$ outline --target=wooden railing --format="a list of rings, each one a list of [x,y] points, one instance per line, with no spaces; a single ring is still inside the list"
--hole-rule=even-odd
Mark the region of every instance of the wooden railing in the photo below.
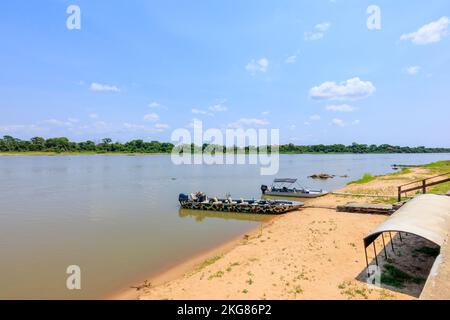
[[[435,176],[421,180],[416,181],[406,184],[402,185],[398,187],[398,201],[401,201],[401,197],[403,193],[405,193],[421,189],[423,194],[427,194],[427,188],[436,185],[450,181],[450,172],[448,172],[443,174]],[[430,181],[437,178],[441,178],[442,177],[447,177],[436,181]],[[417,184],[416,186],[412,186],[413,184]],[[405,187],[409,187],[407,188],[405,190]]]

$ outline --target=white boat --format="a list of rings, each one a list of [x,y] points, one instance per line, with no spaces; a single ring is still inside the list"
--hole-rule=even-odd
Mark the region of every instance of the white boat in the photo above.
[[[263,195],[272,196],[286,197],[307,198],[315,198],[323,196],[330,192],[320,189],[307,189],[302,187],[298,184],[297,179],[292,179],[288,178],[286,179],[275,179],[270,187],[266,185],[262,185],[261,188]]]

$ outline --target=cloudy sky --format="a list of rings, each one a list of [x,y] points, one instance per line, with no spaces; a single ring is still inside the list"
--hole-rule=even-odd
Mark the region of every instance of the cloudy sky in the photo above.
[[[281,142],[298,144],[365,143],[438,146],[450,146],[448,126],[450,115],[450,4],[448,0],[419,1],[357,0],[278,1],[242,0],[157,1],[55,0],[31,1],[19,0],[0,3],[0,135],[12,135],[20,138],[66,136],[76,141],[109,137],[121,141],[137,138],[169,141],[173,129],[190,127],[194,119],[203,120],[205,128],[280,128]],[[67,29],[67,6],[77,4],[81,10],[81,29]],[[374,4],[381,9],[381,29],[369,29],[367,7]]]

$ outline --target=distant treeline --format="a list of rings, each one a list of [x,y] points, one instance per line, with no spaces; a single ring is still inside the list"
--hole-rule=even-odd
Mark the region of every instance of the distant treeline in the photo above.
[[[4,136],[0,141],[0,152],[57,152],[55,153],[70,152],[113,153],[169,153],[174,149],[174,144],[170,143],[154,141],[148,142],[141,140],[135,140],[124,143],[114,142],[109,138],[105,138],[99,144],[93,141],[77,142],[71,142],[68,138],[62,137],[45,139],[41,137],[35,137],[29,140],[23,140],[15,138],[11,136]],[[283,145],[279,145],[279,152],[296,154],[305,153],[450,153],[450,148],[430,148],[422,146],[416,147],[409,147],[393,146],[388,144],[376,145],[370,145],[354,143],[348,146],[342,144],[326,145],[317,145],[303,146],[291,144]],[[238,150],[247,152],[252,151],[260,151],[260,147],[246,147]],[[221,146],[215,146],[215,148],[223,148],[223,152],[232,152],[237,150],[237,147],[226,148]],[[191,151],[199,150],[200,148],[191,144]],[[204,151],[210,145],[204,144],[201,148]],[[271,151],[270,145],[266,150]]]

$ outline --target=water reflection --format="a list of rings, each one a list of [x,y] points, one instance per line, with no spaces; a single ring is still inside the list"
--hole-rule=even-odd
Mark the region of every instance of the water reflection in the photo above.
[[[225,220],[237,220],[242,221],[263,222],[268,221],[275,216],[273,215],[247,214],[243,213],[223,212],[208,211],[200,210],[196,210],[180,209],[178,215],[182,218],[195,218],[195,221],[199,222],[203,222],[206,218],[217,218]]]

